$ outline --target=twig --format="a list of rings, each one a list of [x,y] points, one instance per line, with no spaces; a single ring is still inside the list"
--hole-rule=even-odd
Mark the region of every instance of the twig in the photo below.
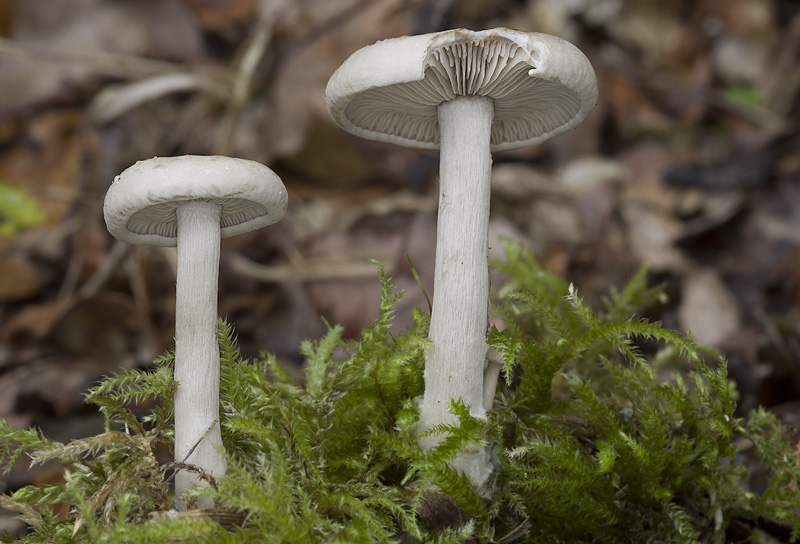
[[[362,261],[323,259],[306,261],[299,265],[261,265],[239,254],[234,253],[230,259],[230,267],[238,274],[265,282],[272,283],[293,283],[375,277],[375,266],[369,261]],[[386,273],[392,274],[393,270],[390,266]],[[385,261],[390,262],[391,257]]]
[[[182,461],[182,463],[185,463],[199,445],[201,441],[205,438],[214,426],[219,422],[215,418],[203,434],[194,444],[186,455]]]
[[[215,478],[209,473],[197,465],[181,462],[173,462],[165,465],[165,470],[175,469],[169,477],[164,480],[169,481],[177,474],[178,470],[182,470],[196,473],[197,477],[208,482],[216,490],[218,490],[218,486]]]
[[[507,544],[512,541],[523,536],[529,532],[532,525],[529,519],[526,518],[520,525],[513,529],[503,537],[498,540],[493,543],[495,544]]]
[[[48,62],[81,66],[95,72],[124,79],[139,79],[159,75],[170,74],[178,72],[195,72],[205,74],[210,78],[219,81],[230,80],[230,71],[223,67],[209,64],[193,66],[154,60],[128,55],[94,52],[69,51],[28,46],[19,44],[4,38],[0,38],[0,57],[25,62]]]
[[[375,3],[375,0],[360,0],[345,8],[321,23],[291,45],[281,56],[280,62],[282,63],[287,61],[299,51],[313,43],[360,13],[371,4]]]
[[[272,27],[262,22],[256,29],[248,43],[236,70],[235,78],[232,83],[232,94],[227,111],[220,130],[217,153],[223,155],[229,155],[233,144],[233,135],[249,92],[252,86],[252,82],[257,68],[266,51],[272,36]]]
[[[168,464],[164,467],[167,470],[172,468],[189,470],[198,474],[198,476],[210,482],[216,489],[216,482],[212,476],[197,466],[186,463],[187,460],[214,426],[219,422],[216,418],[198,440],[193,445],[182,461],[176,461]],[[164,481],[170,481],[175,477],[177,470],[176,470]]]
[[[82,300],[86,300],[94,296],[111,276],[112,276],[124,259],[128,252],[130,245],[124,242],[116,241],[103,264],[78,290],[78,297]]]
[[[411,255],[407,255],[408,263],[412,273],[414,279],[420,288],[428,306],[428,311],[430,315],[432,312],[432,303],[427,292],[415,267],[410,256]]]
[[[223,101],[230,101],[230,91],[226,85],[208,78],[200,74],[185,72],[177,72],[140,79],[134,82],[121,85],[108,86],[96,95],[89,108],[89,114],[95,123],[106,123],[143,104],[167,95],[181,92],[202,91]]]

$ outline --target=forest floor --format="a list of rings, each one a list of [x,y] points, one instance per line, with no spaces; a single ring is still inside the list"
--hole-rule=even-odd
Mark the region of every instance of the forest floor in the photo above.
[[[168,248],[132,247],[112,239],[103,224],[102,200],[114,176],[138,160],[164,155],[217,154],[255,159],[280,174],[289,192],[289,210],[281,223],[222,242],[219,312],[234,324],[245,356],[270,351],[300,376],[299,341],[320,336],[328,323],[341,323],[352,336],[376,318],[381,295],[374,258],[384,263],[396,287],[404,290],[397,327],[410,324],[410,308],[428,306],[408,263],[412,261],[428,294],[432,290],[437,198],[437,155],[354,138],[334,125],[325,108],[324,91],[328,78],[349,54],[380,39],[461,27],[478,29],[502,26],[557,35],[574,43],[590,58],[599,79],[599,104],[586,121],[574,131],[536,147],[494,154],[491,256],[502,257],[501,237],[525,243],[545,267],[572,281],[587,300],[624,281],[646,262],[652,283],[665,283],[668,299],[646,315],[724,353],[740,392],[740,413],[764,404],[789,422],[800,422],[800,5],[790,0],[575,0],[371,0],[144,0],[0,0],[0,417],[19,427],[35,425],[57,441],[93,434],[102,428],[102,418],[83,404],[83,393],[101,376],[126,368],[143,367],[173,345],[175,250]],[[0,485],[0,491],[61,477],[54,468],[28,472],[22,462]],[[8,518],[0,528],[15,528]]]

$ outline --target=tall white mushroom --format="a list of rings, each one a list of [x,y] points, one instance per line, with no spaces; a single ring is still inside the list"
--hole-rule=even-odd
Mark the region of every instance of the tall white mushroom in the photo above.
[[[175,339],[175,379],[179,384],[175,400],[175,461],[194,464],[215,477],[224,474],[227,464],[221,451],[222,444],[219,421],[220,356],[217,338],[217,309],[220,239],[274,224],[283,217],[287,204],[287,192],[279,177],[267,167],[253,161],[217,156],[182,156],[168,158],[158,157],[136,163],[116,177],[105,198],[104,215],[109,232],[118,239],[133,244],[160,246],[177,246],[176,316]],[[201,482],[193,472],[178,471],[175,482],[177,496]],[[209,501],[201,501],[201,506],[210,506]]]
[[[332,76],[325,91],[329,113],[344,130],[361,137],[417,148],[440,149],[440,184],[434,292],[430,330],[431,346],[425,366],[425,393],[420,406],[421,428],[454,420],[448,409],[450,399],[462,399],[474,417],[484,417],[483,369],[487,351],[486,341],[488,294],[488,234],[491,152],[537,144],[577,126],[592,110],[597,100],[597,78],[587,58],[574,45],[554,36],[500,28],[475,32],[463,29],[383,40],[353,53]],[[492,471],[486,449],[464,453],[454,464],[481,490]],[[438,442],[435,437],[421,441],[422,448],[430,448]]]

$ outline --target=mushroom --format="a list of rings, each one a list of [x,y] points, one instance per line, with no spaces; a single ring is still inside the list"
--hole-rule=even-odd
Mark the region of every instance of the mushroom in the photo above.
[[[178,157],[158,157],[138,162],[117,176],[107,193],[104,204],[104,216],[109,232],[117,239],[132,244],[160,246],[177,246],[175,353],[175,379],[179,384],[175,399],[175,438],[174,457],[177,462],[193,464],[213,476],[223,475],[226,469],[219,423],[220,357],[217,336],[217,303],[220,239],[274,224],[283,217],[287,204],[287,192],[279,177],[267,167],[253,161],[217,156],[182,156]],[[196,474],[181,469],[175,476],[176,497],[201,482]],[[201,506],[210,506],[210,501],[201,501]]]
[[[434,292],[429,336],[431,343],[425,364],[425,391],[420,406],[420,428],[425,429],[455,419],[448,409],[451,399],[462,399],[474,417],[485,418],[483,372],[487,351],[486,336],[488,304],[488,234],[491,152],[538,144],[577,126],[595,107],[597,96],[596,76],[587,58],[574,45],[554,36],[499,28],[476,32],[463,29],[383,40],[354,52],[332,76],[325,90],[329,115],[345,130],[360,137],[417,148],[440,150],[440,182]],[[485,485],[492,471],[487,449],[461,455],[453,465],[469,477],[478,490]],[[433,447],[442,438],[429,436],[419,441],[424,450]]]

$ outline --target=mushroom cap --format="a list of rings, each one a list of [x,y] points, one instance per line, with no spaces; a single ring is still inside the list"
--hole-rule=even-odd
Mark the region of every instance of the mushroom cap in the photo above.
[[[200,200],[221,204],[221,237],[227,237],[247,232],[275,223],[283,217],[287,206],[287,192],[279,177],[269,168],[255,161],[219,156],[185,156],[177,157],[158,157],[137,162],[117,176],[106,194],[103,211],[108,230],[116,239],[133,244],[163,246],[177,246],[177,219],[176,208],[188,201]]]
[[[462,29],[383,40],[355,52],[341,65],[328,82],[325,98],[330,115],[344,130],[365,138],[418,148],[435,149],[439,148],[438,105],[461,95],[489,96],[494,99],[494,118],[491,137],[491,150],[498,151],[534,145],[575,127],[591,112],[597,101],[597,82],[595,72],[585,55],[570,43],[551,35],[498,28],[478,32]]]

